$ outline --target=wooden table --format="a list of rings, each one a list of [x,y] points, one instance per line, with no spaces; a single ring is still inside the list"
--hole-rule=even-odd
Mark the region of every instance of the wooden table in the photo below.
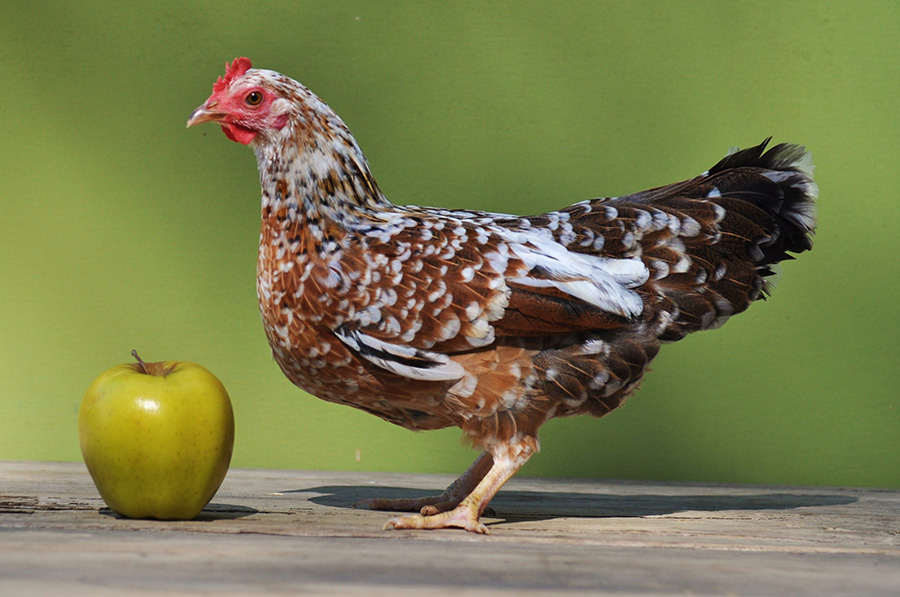
[[[494,501],[490,537],[455,531],[381,531],[388,514],[350,508],[359,498],[430,494],[453,480],[446,476],[232,469],[213,502],[197,520],[182,523],[120,519],[104,507],[83,464],[69,463],[0,462],[0,595],[150,595],[316,594],[329,595],[580,595],[585,594],[900,595],[900,491],[875,489],[739,486],[514,478]]]

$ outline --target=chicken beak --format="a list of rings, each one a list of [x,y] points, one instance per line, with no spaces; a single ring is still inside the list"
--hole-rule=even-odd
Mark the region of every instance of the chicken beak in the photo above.
[[[217,102],[207,102],[202,105],[193,111],[187,123],[187,127],[188,127],[207,122],[220,122],[226,118],[227,114],[216,110]]]

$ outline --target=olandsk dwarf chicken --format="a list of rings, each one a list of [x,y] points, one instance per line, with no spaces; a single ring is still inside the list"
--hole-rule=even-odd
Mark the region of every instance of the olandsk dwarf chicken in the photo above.
[[[354,137],[339,116],[305,86],[277,72],[252,68],[248,58],[237,58],[215,84],[211,95],[191,116],[187,126],[216,121],[229,139],[254,148],[262,186],[262,221],[258,260],[257,292],[265,331],[277,364],[295,385],[322,399],[359,408],[410,430],[460,427],[468,441],[484,450],[469,469],[441,495],[426,498],[364,501],[372,509],[418,512],[389,520],[387,528],[460,528],[486,534],[480,515],[501,486],[539,449],[538,428],[551,418],[586,414],[603,417],[634,391],[662,342],[678,340],[690,332],[715,328],[765,295],[773,265],[812,247],[817,192],[809,153],[797,145],[758,146],[731,153],[703,174],[689,180],[621,197],[592,199],[540,215],[524,216],[392,204],[380,190]]]

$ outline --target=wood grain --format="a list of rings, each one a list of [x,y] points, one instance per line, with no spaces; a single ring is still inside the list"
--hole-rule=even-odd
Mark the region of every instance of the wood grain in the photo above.
[[[195,521],[171,522],[121,519],[106,509],[81,463],[0,462],[0,595],[99,595],[202,594],[442,595],[721,594],[752,595],[900,594],[900,490],[841,488],[738,486],[514,478],[493,502],[494,513],[486,519],[494,534],[482,537],[459,531],[381,531],[387,513],[352,509],[353,502],[366,497],[393,497],[432,493],[453,480],[445,476],[371,473],[232,469],[211,505]]]

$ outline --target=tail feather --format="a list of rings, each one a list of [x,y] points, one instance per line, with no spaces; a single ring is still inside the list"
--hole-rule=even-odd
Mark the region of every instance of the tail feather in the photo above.
[[[816,199],[819,191],[812,177],[813,168],[810,154],[801,146],[780,144],[766,150],[768,139],[760,145],[728,155],[696,181],[706,199],[725,211],[708,243],[685,245],[689,259],[707,264],[704,282],[694,286],[678,284],[667,287],[664,279],[658,289],[664,302],[670,302],[676,312],[682,312],[664,334],[666,338],[677,339],[692,331],[720,326],[732,315],[743,311],[754,301],[769,294],[773,265],[812,248],[812,239],[816,222]],[[691,295],[706,297],[708,304],[706,310],[697,308],[696,302],[685,298]]]
[[[802,146],[782,144],[766,149],[769,138],[759,145],[730,153],[704,174],[687,181],[618,198],[594,200],[589,209],[573,207],[571,213],[574,227],[580,237],[604,237],[603,251],[607,256],[642,259],[651,272],[651,279],[641,290],[645,306],[644,319],[657,327],[662,340],[676,340],[693,331],[717,327],[768,292],[767,278],[773,275],[773,265],[812,248],[818,190],[812,176],[813,167],[810,155]],[[589,251],[590,243],[575,243]]]
[[[708,173],[709,180],[719,185],[721,194],[757,207],[768,214],[770,219],[762,223],[767,233],[755,243],[762,253],[756,261],[763,264],[775,263],[788,258],[787,252],[798,253],[812,249],[812,237],[816,222],[816,208],[815,201],[818,195],[818,188],[812,177],[814,168],[811,156],[801,145],[779,144],[764,152],[770,139],[757,146],[730,154],[714,166]],[[736,170],[748,172],[741,176],[735,176]]]

